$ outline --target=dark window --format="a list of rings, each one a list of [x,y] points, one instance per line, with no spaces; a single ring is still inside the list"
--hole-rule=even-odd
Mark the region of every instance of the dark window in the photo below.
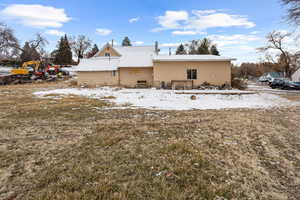
[[[116,71],[112,71],[112,76],[116,76]]]
[[[188,69],[187,72],[187,79],[190,80],[196,80],[197,78],[197,69]]]
[[[105,53],[106,58],[107,57],[110,57],[110,53]]]

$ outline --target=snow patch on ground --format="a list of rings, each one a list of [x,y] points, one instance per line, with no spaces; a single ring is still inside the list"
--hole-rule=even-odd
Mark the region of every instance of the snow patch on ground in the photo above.
[[[62,67],[61,69],[64,71],[68,71],[71,76],[76,76],[77,75],[76,68],[77,70],[77,66],[73,66],[71,67]]]
[[[12,67],[8,67],[0,66],[0,74],[9,74],[13,68]]]
[[[212,109],[244,108],[265,108],[285,106],[291,106],[300,105],[300,103],[290,101],[277,95],[264,93],[241,95],[220,95],[216,94],[208,95],[203,94],[199,95],[195,95],[197,100],[191,100],[191,94],[176,94],[176,92],[186,92],[188,91],[182,91],[147,89],[122,89],[106,87],[91,89],[84,89],[74,88],[35,92],[34,95],[41,97],[47,97],[47,95],[51,95],[51,99],[53,94],[62,95],[78,95],[93,98],[105,99],[118,105],[124,108],[124,104],[128,108],[141,108],[163,110],[171,110]],[[221,90],[223,91],[215,90],[189,90],[188,92],[220,92],[224,93],[243,92],[236,90]],[[109,97],[116,97],[114,98],[107,98]]]

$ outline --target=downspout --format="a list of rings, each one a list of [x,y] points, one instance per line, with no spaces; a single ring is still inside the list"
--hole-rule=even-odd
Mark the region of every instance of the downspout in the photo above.
[[[117,71],[118,73],[118,86],[121,86],[120,79],[120,69],[119,67]]]

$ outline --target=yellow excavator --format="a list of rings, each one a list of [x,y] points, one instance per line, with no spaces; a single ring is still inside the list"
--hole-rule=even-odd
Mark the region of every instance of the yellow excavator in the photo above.
[[[32,75],[34,73],[39,71],[40,69],[41,61],[27,61],[29,62],[24,62],[20,68],[18,68],[11,70],[11,74],[14,75],[21,75],[25,76]]]

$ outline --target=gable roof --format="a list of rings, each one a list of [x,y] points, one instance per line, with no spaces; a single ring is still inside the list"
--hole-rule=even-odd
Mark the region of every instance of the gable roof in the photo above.
[[[157,55],[153,57],[153,59],[154,61],[158,61],[162,62],[166,61],[170,62],[168,61],[233,61],[237,59],[227,57],[212,55]]]
[[[111,44],[108,43],[102,47],[95,55],[94,57],[99,57],[101,56],[97,56],[108,47],[111,49],[113,49],[113,50],[118,56],[122,56],[121,55]]]
[[[89,59],[82,59],[78,66],[76,71],[111,71],[119,69],[117,68],[134,67],[153,67],[153,62],[158,61],[203,61],[232,61],[236,59],[221,56],[209,55],[156,55],[155,50],[155,46],[111,46],[110,44],[106,44],[96,55],[98,55],[108,46],[116,52],[119,56],[113,57],[95,56]]]

